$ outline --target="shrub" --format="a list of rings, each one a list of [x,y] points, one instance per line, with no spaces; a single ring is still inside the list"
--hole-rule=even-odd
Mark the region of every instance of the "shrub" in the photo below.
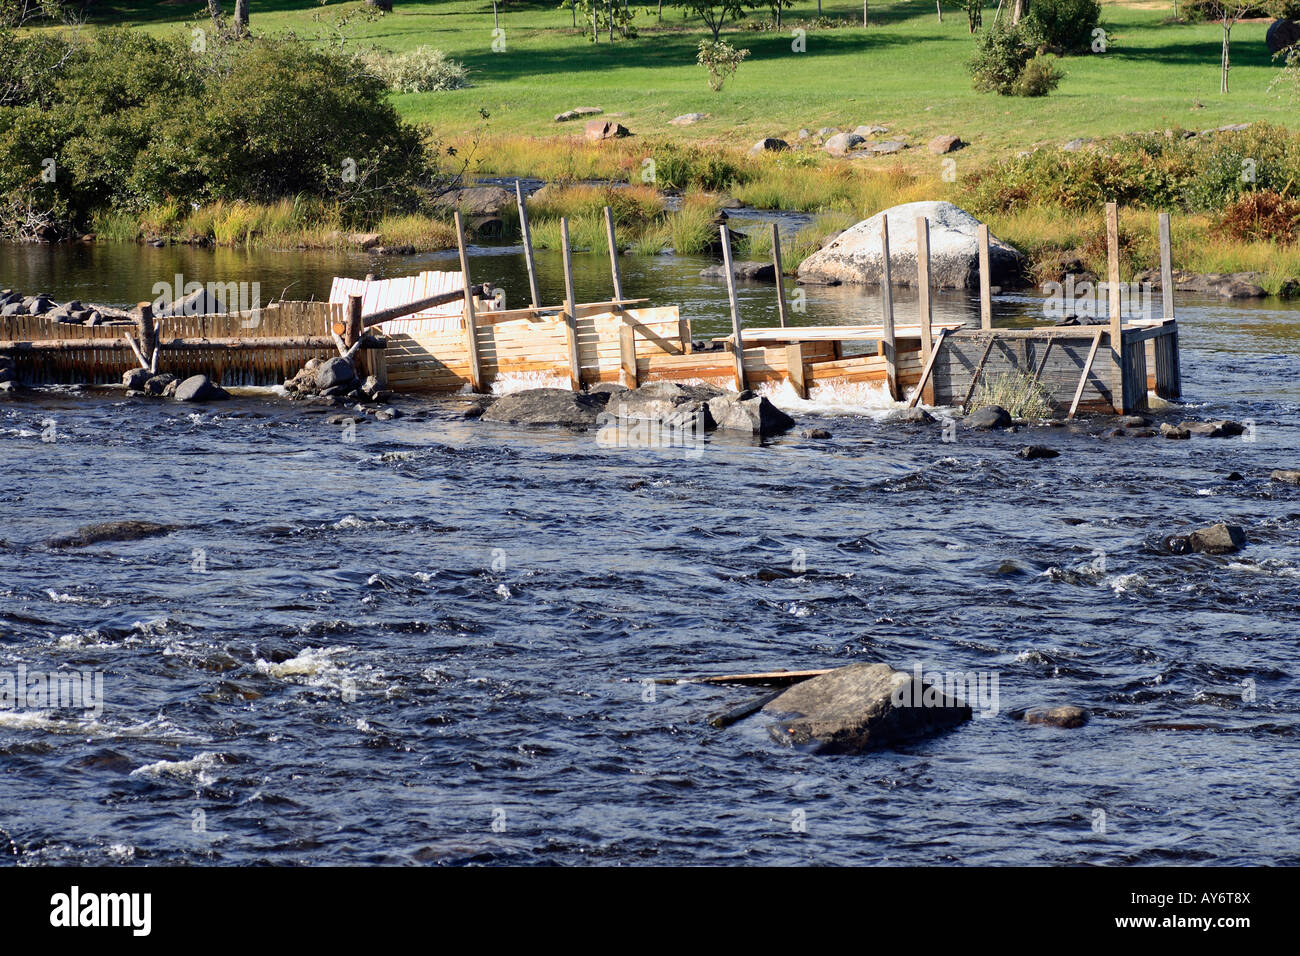
[[[1033,0],[1028,15],[1021,21],[1028,42],[1035,46],[1045,46],[1061,53],[1078,53],[1090,50],[1094,31],[1100,24],[1101,6],[1094,0]]]
[[[697,52],[697,63],[707,69],[709,76],[709,87],[716,92],[721,91],[726,80],[734,74],[740,64],[749,54],[749,49],[737,50],[725,41],[700,41]]]
[[[1226,238],[1236,241],[1262,241],[1289,244],[1294,241],[1296,227],[1300,219],[1300,200],[1289,198],[1276,191],[1248,192],[1227,206],[1217,218],[1216,224]]]
[[[1038,55],[1026,63],[1020,75],[1011,86],[1011,93],[1017,96],[1034,97],[1043,96],[1055,89],[1064,75],[1056,66],[1051,57]]]
[[[723,190],[748,179],[748,172],[733,154],[716,147],[673,144],[665,144],[653,150],[655,182],[661,189],[697,189],[711,191]]]
[[[1020,30],[1015,27],[1000,27],[981,34],[976,40],[976,51],[967,65],[972,75],[974,88],[981,92],[993,92],[1003,95],[1012,95],[1015,84],[1033,55]]]
[[[468,86],[468,69],[439,50],[422,45],[410,51],[399,54],[383,54],[372,52],[365,55],[364,62],[367,68],[386,83],[391,90],[401,93],[415,93],[458,89]]]
[[[971,403],[969,412],[991,405],[1000,405],[1015,419],[1039,420],[1049,418],[1052,413],[1052,404],[1049,390],[1030,374],[1014,372],[982,378]]]

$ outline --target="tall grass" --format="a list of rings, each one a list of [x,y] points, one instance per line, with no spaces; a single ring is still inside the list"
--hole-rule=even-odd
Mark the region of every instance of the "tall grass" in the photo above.
[[[970,407],[971,411],[991,405],[1001,406],[1015,419],[1039,420],[1049,418],[1053,408],[1049,391],[1030,374],[1013,372],[994,376],[987,376],[980,381]]]

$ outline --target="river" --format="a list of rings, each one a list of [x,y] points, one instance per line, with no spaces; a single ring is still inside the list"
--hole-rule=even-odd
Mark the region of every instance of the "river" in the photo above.
[[[1300,467],[1300,310],[1275,300],[1243,304],[1180,297],[1185,407],[1161,415],[1249,420],[1247,439],[1100,439],[1085,428],[987,434],[885,425],[883,397],[850,393],[811,403],[774,395],[801,423],[831,430],[828,442],[789,435],[757,444],[712,435],[701,455],[599,448],[590,434],[515,429],[467,420],[442,400],[403,400],[404,418],[360,425],[349,443],[314,410],[259,392],[203,409],[61,389],[0,404],[0,675],[75,670],[103,674],[101,713],[0,711],[0,852],[8,863],[205,863],[1300,864],[1295,769],[1300,762],[1297,646],[1300,489],[1269,482],[1270,469]],[[838,666],[855,660],[998,677],[999,712],[923,742],[857,757],[814,757],[774,745],[758,718],[718,731],[704,720],[759,693],[753,689],[644,683],[647,677]],[[264,298],[325,296],[331,275],[454,267],[449,254],[396,258],[99,244],[0,248],[0,286],[123,305],[150,297],[154,281],[259,281]],[[683,308],[700,336],[728,329],[725,285],[696,275],[706,260],[624,257],[625,292]],[[138,517],[180,526],[166,537],[53,552],[44,540],[92,521]],[[1160,535],[1225,519],[1245,526],[1250,543],[1236,556],[1170,556],[1154,547]],[[880,315],[877,296],[849,289],[809,289],[801,323],[864,322]],[[517,247],[475,247],[474,280],[499,283],[518,304],[527,290]],[[1091,723],[1070,731],[1010,720],[1014,708],[1067,701],[1090,709]],[[579,299],[609,296],[605,259],[576,256]],[[772,287],[743,286],[739,299],[746,324],[772,324]],[[1042,302],[1022,294],[997,299],[998,321],[1028,322]],[[558,302],[563,286],[557,254],[538,253],[544,299]],[[936,316],[975,316],[969,296],[943,294]],[[1031,440],[1060,450],[1059,459],[1024,462],[1013,452]],[[905,317],[916,300],[902,291],[895,307]]]

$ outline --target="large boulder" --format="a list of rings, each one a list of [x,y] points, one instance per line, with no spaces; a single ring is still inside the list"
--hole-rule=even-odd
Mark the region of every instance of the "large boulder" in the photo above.
[[[152,373],[147,369],[141,367],[129,370],[123,376],[123,384],[128,390],[143,391],[146,382],[152,377]]]
[[[840,157],[846,156],[867,141],[864,137],[854,132],[836,133],[830,136],[826,141],[824,148],[831,156]]]
[[[147,521],[133,520],[121,520],[96,523],[83,526],[74,532],[49,538],[46,545],[51,548],[62,548],[83,547],[103,542],[137,540],[167,534],[175,530],[178,526]]]
[[[997,429],[1008,428],[1013,424],[1013,420],[1007,410],[998,405],[988,405],[975,410],[965,417],[964,421],[966,426],[973,429]]]
[[[896,285],[916,286],[918,279],[915,219],[925,216],[930,222],[930,272],[932,284],[940,288],[973,289],[979,286],[979,266],[977,232],[980,223],[974,216],[949,202],[913,202],[890,208],[845,230],[832,242],[803,261],[797,270],[800,282],[832,284],[879,284],[883,274],[881,235],[882,216],[889,218],[891,281]],[[996,286],[1017,286],[1025,283],[1025,256],[1008,244],[990,235],[990,283]]]
[[[605,140],[625,137],[631,134],[629,130],[617,122],[597,119],[588,121],[585,127],[585,139],[590,142],[597,142]]]
[[[839,668],[791,687],[763,706],[763,711],[778,719],[768,728],[775,740],[818,753],[856,753],[920,737],[971,719],[971,707],[942,693],[938,687],[923,683],[917,676],[893,669],[890,665],[861,663]]]
[[[459,210],[465,217],[496,217],[504,210],[513,209],[516,203],[516,193],[495,185],[479,185],[450,190],[436,198],[433,203],[436,209],[449,212]]]
[[[1265,42],[1270,53],[1275,55],[1300,42],[1300,24],[1288,19],[1277,19],[1269,27],[1265,36]]]
[[[602,108],[596,107],[576,107],[557,114],[554,118],[554,122],[565,122],[581,118],[599,115],[603,112]]]
[[[757,437],[764,437],[783,433],[795,427],[796,421],[765,398],[746,393],[742,396],[727,394],[708,400],[709,413],[717,430],[738,432]]]
[[[593,426],[604,409],[609,396],[574,392],[566,389],[540,388],[525,390],[509,394],[497,400],[482,413],[481,420],[500,423],[563,426],[580,428]]]
[[[785,141],[781,139],[773,137],[765,137],[754,144],[749,150],[750,154],[757,154],[767,152],[779,152],[789,150],[789,144]]]
[[[686,428],[710,431],[717,427],[708,402],[727,395],[722,389],[706,385],[684,385],[673,382],[657,382],[645,385],[633,390],[624,390],[609,396],[607,407],[610,414],[623,420],[654,421],[671,428]]]
[[[329,359],[321,363],[315,370],[316,387],[322,391],[340,386],[346,386],[355,382],[357,378],[355,369],[351,362],[339,356]]]
[[[776,279],[775,266],[772,262],[749,261],[739,261],[732,264],[732,275],[736,280],[775,283]],[[726,274],[725,264],[715,264],[702,269],[699,276],[709,278],[725,278]]]
[[[211,382],[207,376],[202,374],[189,377],[178,384],[173,394],[175,400],[183,402],[203,402],[225,400],[230,398],[230,394],[226,390]]]

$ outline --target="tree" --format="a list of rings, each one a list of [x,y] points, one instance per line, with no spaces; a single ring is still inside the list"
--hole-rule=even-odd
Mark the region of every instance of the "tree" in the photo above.
[[[248,32],[249,22],[249,0],[235,0],[234,5],[234,30],[237,35],[243,35]]]
[[[674,0],[674,5],[688,12],[693,12],[702,19],[712,32],[714,42],[717,43],[721,29],[727,19],[738,20],[743,12],[743,0]]]
[[[782,25],[782,9],[792,7],[794,0],[751,0],[753,7],[766,6],[772,13],[773,22],[778,30]]]
[[[1015,0],[1012,11],[1012,17],[1011,19],[1012,25],[1018,25],[1023,17],[1029,12],[1030,0]]]
[[[1225,2],[1221,8],[1221,23],[1223,32],[1221,52],[1221,93],[1225,94],[1229,92],[1229,85],[1228,76],[1230,68],[1230,35],[1232,28],[1250,9],[1249,4],[1239,4],[1229,5]]]
[[[207,5],[209,13],[215,28],[219,29],[224,16],[222,5],[220,0],[207,0]]]

